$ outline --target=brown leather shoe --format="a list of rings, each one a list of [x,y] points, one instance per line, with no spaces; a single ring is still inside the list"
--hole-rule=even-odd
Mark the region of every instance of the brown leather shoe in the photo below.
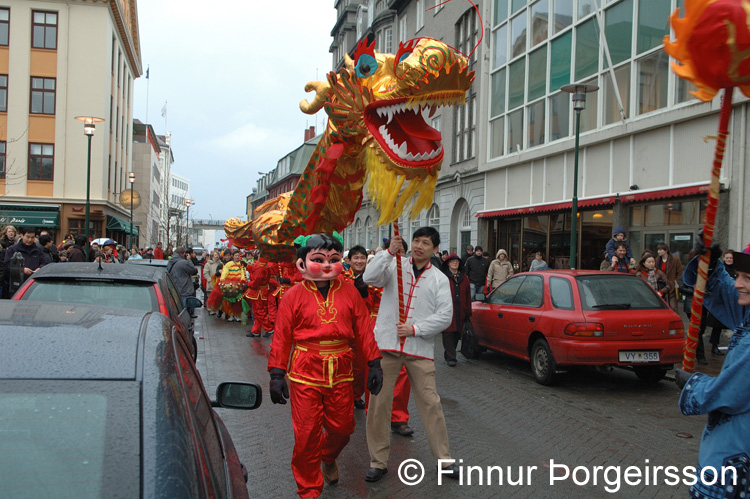
[[[391,427],[393,433],[406,437],[412,436],[414,434],[414,430],[409,427],[407,423],[399,423],[395,424],[392,424]]]
[[[336,484],[339,480],[338,468],[335,460],[333,463],[329,464],[322,462],[322,471],[324,479],[327,484],[332,485]]]

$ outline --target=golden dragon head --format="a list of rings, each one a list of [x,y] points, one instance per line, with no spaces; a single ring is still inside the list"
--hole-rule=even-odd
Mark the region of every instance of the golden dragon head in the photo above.
[[[411,205],[412,214],[431,205],[438,172],[444,156],[441,133],[427,123],[440,106],[462,104],[475,76],[469,69],[467,58],[446,44],[430,38],[420,38],[401,43],[396,54],[383,54],[374,50],[374,43],[360,42],[352,58],[346,56],[344,68],[338,73],[329,73],[326,82],[307,83],[306,91],[316,90],[317,94],[313,102],[301,101],[302,111],[311,114],[324,107],[329,117],[327,132],[332,141],[345,144],[345,153],[358,155],[358,161],[367,168],[369,193],[381,213],[379,224],[395,220],[415,194],[420,194]]]

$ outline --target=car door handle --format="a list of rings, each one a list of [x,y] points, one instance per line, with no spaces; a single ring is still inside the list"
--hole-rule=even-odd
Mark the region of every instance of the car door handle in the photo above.
[[[500,318],[503,318],[503,313],[501,312],[496,315]]]
[[[535,317],[533,316],[529,316],[528,318],[529,322],[533,322],[535,321]]]

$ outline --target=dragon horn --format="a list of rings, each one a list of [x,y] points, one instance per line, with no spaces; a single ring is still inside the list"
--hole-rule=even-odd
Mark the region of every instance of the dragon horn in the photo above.
[[[318,81],[316,82],[308,82],[305,86],[305,91],[309,92],[315,89],[316,95],[312,102],[308,103],[307,99],[303,99],[300,103],[300,107],[301,111],[307,114],[314,114],[320,110],[325,103],[326,99],[330,94],[331,90],[330,85],[326,82]]]

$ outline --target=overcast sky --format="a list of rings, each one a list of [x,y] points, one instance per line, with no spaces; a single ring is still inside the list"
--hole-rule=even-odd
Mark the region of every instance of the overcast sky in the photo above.
[[[318,124],[318,131],[326,119],[323,111],[314,118],[299,111],[299,100],[315,96],[304,92],[306,82],[324,78],[331,69],[330,33],[337,17],[332,0],[289,0],[282,2],[267,2],[259,0],[224,0],[212,2],[193,0],[142,0],[137,3],[143,74],[135,83],[134,118],[150,123],[159,136],[165,133],[165,119],[160,113],[167,101],[166,129],[172,133],[173,172],[190,180],[190,196],[197,202],[191,209],[191,218],[225,218],[245,216],[246,196],[250,194],[261,172],[271,171],[279,159],[302,143],[305,127]],[[145,78],[146,67],[150,67],[150,79]]]

